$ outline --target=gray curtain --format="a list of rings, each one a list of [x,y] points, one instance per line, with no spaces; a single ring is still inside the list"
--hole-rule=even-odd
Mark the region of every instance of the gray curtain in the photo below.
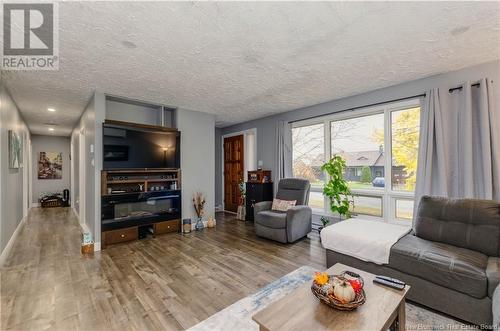
[[[291,126],[289,123],[282,121],[278,121],[276,128],[276,136],[275,140],[277,144],[276,149],[276,160],[275,162],[276,168],[274,172],[274,179],[276,183],[279,182],[279,179],[292,177],[292,135]]]
[[[493,89],[492,84],[488,79],[481,79],[477,88],[469,82],[462,85],[462,89],[449,92],[448,88],[436,88],[427,93],[421,114],[419,150],[416,189],[415,194],[416,202],[420,201],[421,195],[430,195],[454,198],[472,198],[500,200],[500,126],[498,114],[494,108],[492,93]]]

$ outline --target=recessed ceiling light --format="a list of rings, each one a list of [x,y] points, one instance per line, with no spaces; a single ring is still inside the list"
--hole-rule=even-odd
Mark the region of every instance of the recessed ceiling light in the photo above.
[[[47,129],[50,131],[54,131],[54,128],[50,127]]]
[[[47,108],[47,110],[51,112],[55,112],[56,110],[53,108]]]

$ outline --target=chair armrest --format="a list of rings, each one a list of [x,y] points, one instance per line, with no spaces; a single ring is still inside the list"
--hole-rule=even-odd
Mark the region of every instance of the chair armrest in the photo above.
[[[304,205],[298,205],[300,206],[295,206],[287,210],[287,236],[289,242],[293,242],[301,238],[311,232],[312,228],[312,210],[310,206]]]
[[[271,210],[272,205],[272,201],[263,201],[255,204],[254,205],[254,215],[258,214],[259,212],[267,210]]]

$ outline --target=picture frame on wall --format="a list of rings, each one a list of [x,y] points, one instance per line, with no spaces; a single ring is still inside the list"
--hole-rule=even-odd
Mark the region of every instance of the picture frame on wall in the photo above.
[[[22,140],[18,133],[13,130],[8,130],[8,137],[9,159],[9,168],[14,169],[18,169],[22,167],[23,149],[23,145]]]
[[[62,163],[63,161],[62,156],[63,152],[47,152],[41,151],[43,152],[39,152],[38,163],[38,167],[37,171],[39,180],[52,179],[62,179]]]

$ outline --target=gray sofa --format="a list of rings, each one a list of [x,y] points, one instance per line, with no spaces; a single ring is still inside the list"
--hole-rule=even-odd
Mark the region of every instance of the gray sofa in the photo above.
[[[297,200],[296,205],[285,212],[271,210],[272,205],[272,201],[267,201],[256,203],[254,207],[254,215],[255,229],[257,236],[277,241],[283,243],[289,243],[297,241],[311,232],[312,223],[312,211],[308,204],[310,185],[309,180],[294,178],[286,178],[279,181],[276,198],[284,200]]]
[[[500,203],[495,201],[466,199],[454,200],[425,196],[420,201],[412,232],[401,238],[391,249],[388,265],[379,265],[361,260],[350,256],[327,250],[327,267],[340,262],[372,273],[385,275],[403,280],[413,287],[408,294],[408,299],[474,324],[492,324],[493,320],[492,308],[493,294],[500,281]],[[498,289],[495,296],[496,306],[500,305],[500,294]],[[495,318],[499,318],[498,311]]]

